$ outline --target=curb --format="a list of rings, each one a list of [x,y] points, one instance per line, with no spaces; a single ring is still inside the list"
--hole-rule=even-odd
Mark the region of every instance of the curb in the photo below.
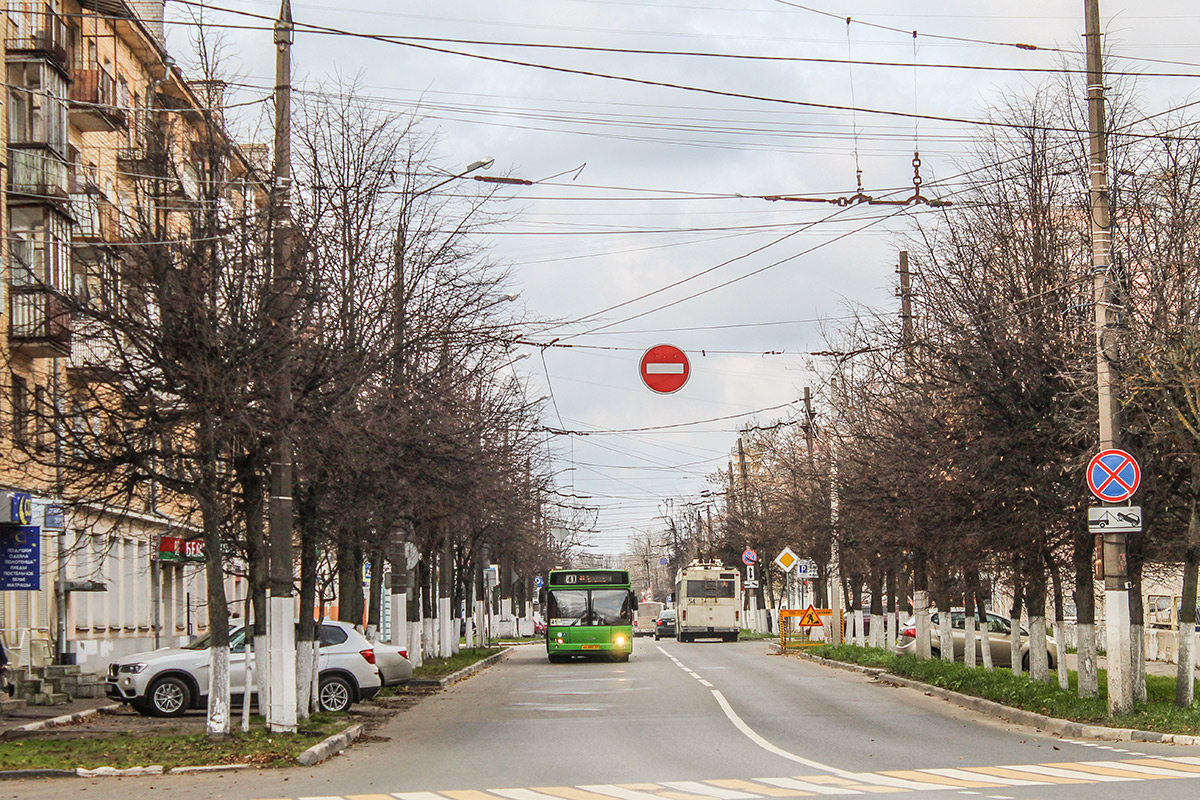
[[[19,738],[21,734],[77,723],[97,714],[102,713],[109,713],[121,709],[121,703],[81,711],[46,719],[9,729],[0,733],[0,740],[6,740],[12,738]]]
[[[468,678],[485,669],[507,658],[513,651],[513,646],[508,646],[500,652],[490,656],[440,679],[416,679],[408,681],[408,685],[415,687],[439,688],[443,689]]]
[[[1007,706],[996,702],[946,689],[892,674],[881,668],[873,668],[839,662],[801,652],[795,654],[802,659],[825,666],[864,674],[891,685],[919,690],[928,695],[938,697],[968,709],[1054,734],[1062,738],[1125,741],[1150,742],[1193,746],[1200,745],[1200,736],[1156,732],[1124,728],[1114,728],[1070,721]]]
[[[346,747],[358,738],[363,732],[364,728],[363,724],[357,724],[340,733],[329,737],[298,755],[296,761],[302,766],[312,766],[328,758]]]

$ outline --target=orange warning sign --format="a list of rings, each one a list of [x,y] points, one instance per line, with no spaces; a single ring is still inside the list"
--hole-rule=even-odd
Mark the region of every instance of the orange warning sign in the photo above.
[[[811,604],[793,624],[799,627],[819,627],[823,624],[818,615],[818,610]],[[828,610],[826,614],[830,613]]]

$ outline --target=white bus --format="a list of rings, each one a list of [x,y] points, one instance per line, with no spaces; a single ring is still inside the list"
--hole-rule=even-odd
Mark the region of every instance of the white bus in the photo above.
[[[679,571],[676,581],[676,635],[678,640],[688,642],[701,638],[718,638],[728,641],[736,641],[740,631],[740,615],[742,600],[740,572],[733,568],[724,567],[720,561],[694,561]]]

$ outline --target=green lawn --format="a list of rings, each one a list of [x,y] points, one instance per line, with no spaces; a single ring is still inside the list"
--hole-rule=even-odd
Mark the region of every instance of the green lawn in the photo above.
[[[58,736],[36,737],[0,742],[0,770],[94,768],[104,766],[119,768],[160,765],[167,769],[182,766],[247,763],[262,767],[294,765],[296,756],[328,736],[338,733],[350,725],[344,714],[316,714],[303,724],[297,734],[280,734],[266,731],[261,717],[255,717],[250,732],[243,734],[238,730],[224,739],[210,739],[203,734],[169,735],[87,735],[86,722],[79,727],[79,735],[66,738]]]
[[[1107,676],[1104,670],[1099,671],[1099,698],[1083,698],[1076,695],[1077,674],[1070,672],[1070,691],[1059,690],[1056,676],[1051,684],[1030,681],[1028,675],[1014,675],[1008,668],[997,668],[991,671],[957,662],[952,663],[939,660],[920,660],[913,656],[894,654],[882,649],[859,647],[852,645],[828,645],[806,649],[807,653],[837,661],[881,668],[891,673],[964,694],[985,698],[1005,705],[1054,717],[1084,723],[1161,732],[1200,735],[1200,704],[1184,709],[1174,706],[1175,682],[1174,677],[1147,675],[1147,702],[1138,706],[1132,713],[1109,717],[1107,710]],[[1200,698],[1200,687],[1195,695]]]
[[[413,674],[413,679],[440,679],[502,651],[503,648],[497,647],[486,648],[478,647],[469,649],[465,648],[448,658],[434,658],[426,659],[421,666],[414,669]]]

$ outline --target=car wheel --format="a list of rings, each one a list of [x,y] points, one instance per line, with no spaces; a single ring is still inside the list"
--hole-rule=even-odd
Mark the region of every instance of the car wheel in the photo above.
[[[352,703],[354,695],[352,686],[348,680],[338,675],[332,675],[321,678],[319,685],[319,697],[321,710],[328,712],[339,712],[346,711]]]
[[[178,677],[169,676],[153,681],[148,691],[148,705],[149,713],[155,716],[168,717],[175,717],[183,715],[191,705],[191,693],[187,683]]]
[[[931,660],[935,660],[940,659],[940,649],[936,648],[931,648]]]
[[[1030,669],[1030,655],[1028,651],[1022,656],[1022,667],[1025,673],[1028,674]]]

